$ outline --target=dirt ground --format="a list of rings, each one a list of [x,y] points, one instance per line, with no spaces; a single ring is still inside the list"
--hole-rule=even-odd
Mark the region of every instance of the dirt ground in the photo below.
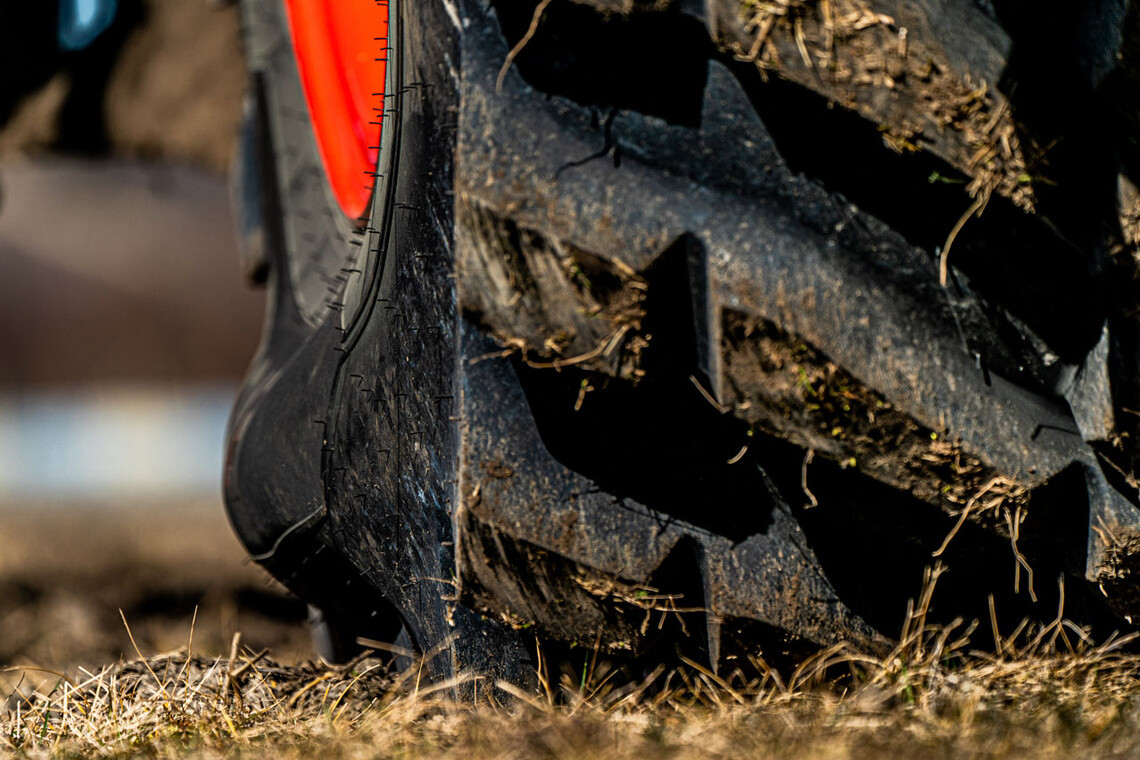
[[[256,651],[268,646],[279,661],[296,662],[310,655],[305,606],[249,561],[229,528],[220,501],[131,506],[36,504],[0,507],[0,666],[29,665],[72,672],[79,667],[96,668],[136,656],[119,613],[123,613],[140,648],[147,656],[187,646],[195,610],[194,652],[209,656],[228,653],[234,632],[241,630],[244,644]]]

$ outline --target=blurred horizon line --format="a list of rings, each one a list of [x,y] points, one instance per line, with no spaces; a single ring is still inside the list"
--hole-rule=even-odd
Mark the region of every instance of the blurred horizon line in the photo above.
[[[214,383],[186,385],[129,383],[107,386],[33,389],[0,393],[0,505],[31,500],[111,502],[152,499],[217,498],[220,502],[226,426],[238,386]]]

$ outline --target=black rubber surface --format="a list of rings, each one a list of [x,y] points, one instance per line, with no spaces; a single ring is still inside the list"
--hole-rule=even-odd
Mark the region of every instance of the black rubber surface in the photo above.
[[[391,641],[403,630],[420,651],[439,653],[429,665],[441,677],[472,667],[525,681],[525,654],[502,629],[448,602],[450,523],[446,494],[454,476],[454,427],[449,402],[455,362],[449,322],[454,323],[454,292],[450,275],[450,231],[447,218],[431,215],[450,196],[450,147],[455,133],[447,125],[450,81],[444,62],[448,40],[409,30],[439,29],[440,19],[421,17],[428,9],[392,8],[389,94],[384,115],[384,141],[371,217],[359,232],[338,214],[321,172],[278,4],[270,2],[245,5],[255,101],[250,117],[265,126],[249,131],[260,139],[245,147],[263,157],[259,196],[269,265],[271,300],[264,341],[232,418],[226,487],[230,518],[252,555],[298,594],[323,610],[325,634],[341,648],[356,635]]]

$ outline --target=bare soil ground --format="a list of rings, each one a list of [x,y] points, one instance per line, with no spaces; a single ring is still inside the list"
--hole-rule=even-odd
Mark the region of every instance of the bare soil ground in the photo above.
[[[308,656],[309,646],[304,606],[248,560],[228,526],[220,501],[200,503],[77,508],[47,503],[0,508],[0,666],[30,665],[64,671],[101,666],[136,656],[119,613],[121,609],[141,650],[151,655],[184,646],[196,610],[195,651],[209,656],[228,653],[233,634],[240,629],[249,647],[271,647],[277,658],[291,662]],[[0,684],[9,685],[11,674],[0,674]]]

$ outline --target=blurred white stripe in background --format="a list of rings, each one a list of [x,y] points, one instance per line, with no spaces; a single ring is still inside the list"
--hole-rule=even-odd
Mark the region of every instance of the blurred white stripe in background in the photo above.
[[[236,392],[232,387],[184,387],[152,388],[79,389],[0,396],[0,501],[17,501],[30,498],[129,499],[220,494],[226,420]]]

